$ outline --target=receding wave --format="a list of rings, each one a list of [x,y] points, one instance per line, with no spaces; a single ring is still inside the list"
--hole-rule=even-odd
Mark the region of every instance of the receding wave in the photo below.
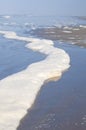
[[[69,68],[70,64],[70,59],[68,55],[64,50],[57,48],[54,47],[54,43],[52,41],[43,39],[44,40],[33,38],[23,37],[17,36],[15,32],[4,31],[0,31],[0,34],[3,34],[6,38],[19,40],[28,42],[29,43],[25,46],[28,48],[32,49],[32,50],[40,52],[46,55],[46,58],[43,60],[42,61],[31,64],[27,69],[23,71],[8,77],[3,80],[0,81],[0,130],[16,130],[17,127],[21,118],[27,113],[27,109],[31,107],[32,105],[33,104],[38,92],[45,81],[50,78],[56,77],[60,77],[62,74],[62,72]]]

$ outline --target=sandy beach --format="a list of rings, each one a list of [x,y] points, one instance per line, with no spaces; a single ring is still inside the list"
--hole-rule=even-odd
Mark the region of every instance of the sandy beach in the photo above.
[[[44,85],[38,94],[38,95],[31,109],[27,111],[29,112],[27,114],[20,122],[20,124],[17,130],[86,130],[86,56],[85,58],[86,53],[86,49],[81,47],[81,46],[86,47],[86,43],[83,43],[83,39],[85,38],[86,30],[86,29],[81,28],[74,30],[72,28],[72,33],[67,33],[63,32],[63,29],[53,28],[49,28],[47,29],[40,29],[35,31],[34,34],[43,38],[51,39],[55,41],[58,40],[62,40],[62,43],[55,42],[55,47],[58,47],[63,49],[70,55],[71,61],[71,66],[63,75],[60,80],[56,81],[51,81],[47,83],[44,84]],[[73,45],[69,43],[74,42],[72,43],[76,44],[80,46]],[[73,37],[74,39],[69,40],[71,39],[68,38]],[[82,41],[80,42],[80,44],[78,40]],[[52,35],[51,32],[54,32]],[[75,37],[78,35],[78,38]]]

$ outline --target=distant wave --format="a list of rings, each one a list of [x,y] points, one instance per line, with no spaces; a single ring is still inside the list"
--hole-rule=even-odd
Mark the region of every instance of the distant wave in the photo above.
[[[8,15],[4,15],[6,16],[4,16],[2,17],[8,19],[12,17]]]
[[[69,56],[64,50],[57,48],[54,47],[54,43],[52,41],[43,39],[42,40],[34,38],[23,37],[17,36],[15,32],[4,31],[0,31],[0,34],[3,34],[6,38],[19,40],[28,42],[28,46],[27,44],[26,47],[32,49],[33,51],[37,51],[42,53],[46,55],[46,58],[43,60],[42,61],[31,64],[27,69],[23,71],[8,77],[3,80],[0,81],[0,130],[16,130],[17,126],[18,126],[19,122],[23,116],[27,113],[27,109],[31,107],[41,87],[46,80],[52,78],[56,77],[60,77],[62,74],[62,72],[69,68],[70,64],[70,60]]]

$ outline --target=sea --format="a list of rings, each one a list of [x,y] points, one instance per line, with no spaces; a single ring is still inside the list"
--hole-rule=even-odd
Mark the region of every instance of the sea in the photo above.
[[[86,101],[85,103],[86,95],[86,49],[84,46],[80,46],[57,41],[52,41],[48,39],[44,39],[33,35],[31,31],[42,28],[62,27],[71,26],[71,27],[86,26],[86,20],[71,16],[72,17],[64,16],[37,16],[27,15],[0,15],[0,130],[86,130]]]

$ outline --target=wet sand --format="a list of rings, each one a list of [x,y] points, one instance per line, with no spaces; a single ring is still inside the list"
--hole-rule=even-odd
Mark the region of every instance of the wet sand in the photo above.
[[[50,39],[56,41],[56,40],[67,43],[75,44],[77,45],[86,47],[86,26],[78,25],[76,26],[63,26],[59,28],[60,27],[54,27],[44,28],[40,28],[30,32],[32,33],[32,34],[41,38]]]
[[[31,109],[29,110],[28,111],[26,116],[22,119],[18,128],[16,129],[19,130],[86,130],[86,56],[86,49],[78,47],[78,46],[60,43],[58,44],[56,41],[55,45],[67,51],[70,56],[71,60],[71,66],[69,70],[64,73],[62,77],[59,81],[55,81],[47,83],[44,85],[38,94],[36,99]]]

